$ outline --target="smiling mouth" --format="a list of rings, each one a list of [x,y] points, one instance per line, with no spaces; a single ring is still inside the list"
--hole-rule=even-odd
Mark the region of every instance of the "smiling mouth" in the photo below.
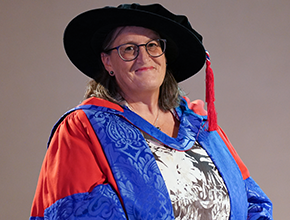
[[[152,66],[150,67],[143,67],[136,70],[135,72],[147,71],[148,70],[152,70],[155,68]]]

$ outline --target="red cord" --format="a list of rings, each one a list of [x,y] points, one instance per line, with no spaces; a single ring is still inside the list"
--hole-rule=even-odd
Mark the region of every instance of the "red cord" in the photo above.
[[[212,131],[217,130],[218,127],[217,122],[217,115],[214,103],[215,99],[214,82],[214,76],[212,68],[210,66],[211,64],[208,51],[207,53],[206,51],[207,58],[206,61],[206,97],[208,116],[208,131]]]

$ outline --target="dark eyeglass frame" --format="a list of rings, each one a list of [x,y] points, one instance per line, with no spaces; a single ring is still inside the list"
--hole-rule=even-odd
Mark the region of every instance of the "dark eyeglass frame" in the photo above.
[[[165,53],[166,47],[166,39],[153,39],[144,44],[140,44],[138,45],[134,43],[126,43],[110,49],[103,51],[106,53],[112,52],[111,51],[116,49],[120,58],[124,61],[127,62],[135,60],[139,55],[140,47],[143,46],[145,47],[147,53],[152,57],[156,58],[161,56]],[[125,45],[133,45],[137,47],[137,49],[135,57],[132,59],[128,60],[123,57],[122,56],[119,49],[121,49],[119,48]],[[156,56],[155,55],[151,55],[147,47],[152,41],[156,41],[160,42],[160,41],[164,43],[164,47],[161,54]]]

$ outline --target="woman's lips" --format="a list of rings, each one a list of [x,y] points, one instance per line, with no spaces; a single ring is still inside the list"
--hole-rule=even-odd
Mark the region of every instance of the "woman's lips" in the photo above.
[[[138,68],[135,72],[147,71],[148,70],[152,70],[155,68],[152,66],[150,67],[146,67]]]

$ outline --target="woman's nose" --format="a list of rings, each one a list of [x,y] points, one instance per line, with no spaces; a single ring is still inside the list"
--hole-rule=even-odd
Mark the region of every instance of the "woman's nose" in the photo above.
[[[147,51],[145,47],[145,45],[144,47],[143,45],[139,47],[139,53],[136,59],[136,60],[143,61],[147,61],[150,57],[150,56]]]

